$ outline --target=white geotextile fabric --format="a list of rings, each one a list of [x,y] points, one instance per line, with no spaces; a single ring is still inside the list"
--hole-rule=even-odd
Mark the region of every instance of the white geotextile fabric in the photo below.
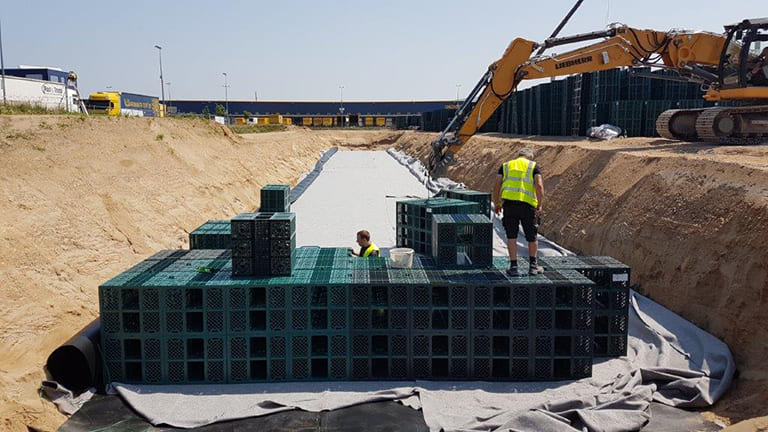
[[[712,404],[729,387],[735,364],[726,345],[668,310],[633,292],[629,320],[629,352],[626,358],[596,359],[591,378],[576,381],[511,383],[505,382],[408,382],[298,383],[178,386],[138,386],[115,383],[115,388],[131,406],[153,424],[192,428],[220,421],[263,415],[295,408],[311,411],[329,410],[372,401],[394,400],[423,411],[425,420],[432,431],[487,430],[521,431],[530,430],[565,432],[638,430],[649,419],[648,405],[653,400],[678,407],[700,407]],[[356,231],[368,228],[379,247],[394,247],[395,198],[385,197],[426,196],[428,191],[415,174],[410,176],[397,161],[385,152],[339,152],[326,163],[323,172],[292,207],[297,216],[297,240],[299,245],[353,247]],[[569,253],[549,242],[543,249],[554,255]],[[506,249],[495,248],[496,255],[506,254]],[[498,230],[495,244],[503,244]]]

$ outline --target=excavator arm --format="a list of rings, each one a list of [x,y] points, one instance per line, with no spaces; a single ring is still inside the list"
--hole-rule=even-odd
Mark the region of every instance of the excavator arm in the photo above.
[[[702,32],[665,32],[635,29],[620,24],[601,31],[560,38],[549,38],[542,44],[519,38],[512,41],[500,59],[491,64],[476,87],[472,90],[458,110],[455,117],[432,145],[433,153],[429,161],[430,172],[434,175],[440,175],[447,166],[455,162],[455,155],[470,138],[480,129],[496,110],[516,89],[523,80],[539,79],[632,66],[637,66],[663,63],[667,67],[677,70],[685,79],[712,86],[719,77],[713,72],[719,63],[725,40],[724,35]],[[544,56],[540,55],[543,49],[595,39],[603,39],[596,43],[578,48],[560,55]]]

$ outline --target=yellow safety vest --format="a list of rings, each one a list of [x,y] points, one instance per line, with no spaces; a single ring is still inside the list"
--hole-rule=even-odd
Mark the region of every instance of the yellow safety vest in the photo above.
[[[501,189],[501,198],[505,200],[516,201],[521,201],[529,204],[536,208],[538,205],[535,189],[533,171],[536,163],[520,156],[518,159],[511,160],[503,165],[503,175]]]
[[[371,243],[368,248],[367,248],[363,254],[363,257],[369,257],[372,252],[375,251],[379,251],[379,249],[372,241]]]

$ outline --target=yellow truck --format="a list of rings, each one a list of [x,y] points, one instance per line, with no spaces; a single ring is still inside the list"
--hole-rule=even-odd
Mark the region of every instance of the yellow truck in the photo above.
[[[164,110],[157,97],[143,95],[123,92],[97,92],[91,94],[88,99],[84,103],[89,113],[113,116],[119,116],[164,117]]]

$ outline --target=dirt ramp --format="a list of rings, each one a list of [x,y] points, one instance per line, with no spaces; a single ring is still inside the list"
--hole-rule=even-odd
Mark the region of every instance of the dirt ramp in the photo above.
[[[200,120],[132,118],[90,118],[75,116],[0,116],[0,335],[0,431],[26,430],[26,425],[53,431],[65,419],[36,394],[43,376],[42,365],[51,351],[98,315],[97,285],[160,249],[186,247],[187,233],[208,219],[220,219],[258,207],[260,186],[274,182],[294,184],[306,172],[311,170],[322,151],[349,140],[362,146],[387,138],[380,132],[314,132],[297,128],[282,132],[239,136],[218,125]]]
[[[627,139],[608,142],[528,140],[490,136],[472,138],[459,155],[460,163],[448,170],[449,177],[475,188],[490,191],[500,165],[524,146],[532,147],[543,170],[546,192],[542,233],[564,246],[590,255],[611,255],[633,266],[633,283],[646,294],[724,340],[731,347],[744,379],[763,380],[768,378],[768,327],[765,320],[768,307],[768,147],[715,147],[649,139]],[[396,144],[399,149],[425,160],[430,150],[429,143],[437,135],[409,133],[403,136]]]

